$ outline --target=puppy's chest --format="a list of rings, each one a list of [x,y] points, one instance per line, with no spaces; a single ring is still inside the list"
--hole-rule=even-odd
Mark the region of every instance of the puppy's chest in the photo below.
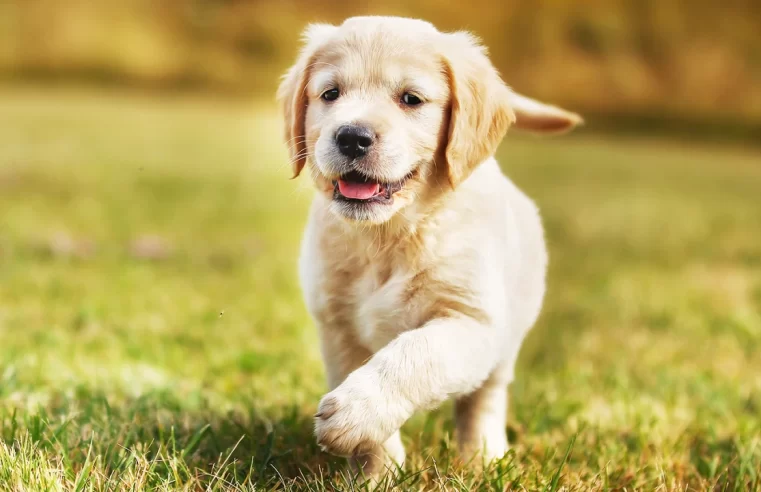
[[[417,327],[421,322],[423,310],[420,302],[419,291],[414,284],[415,275],[401,271],[382,273],[370,271],[356,279],[352,293],[346,301],[351,304],[347,306],[351,315],[353,330],[360,342],[373,352],[377,351],[403,332]]]

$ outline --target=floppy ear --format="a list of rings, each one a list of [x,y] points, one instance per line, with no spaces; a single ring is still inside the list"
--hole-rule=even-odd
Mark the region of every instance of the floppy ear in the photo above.
[[[449,79],[451,98],[451,109],[448,133],[448,139],[445,154],[449,181],[453,187],[466,179],[475,168],[494,153],[511,123],[516,119],[510,105],[510,91],[500,77],[488,58],[485,48],[481,46],[476,38],[465,32],[456,32],[449,34],[445,34],[446,46],[444,61],[445,70]]]
[[[306,89],[310,70],[316,52],[335,31],[337,27],[327,24],[312,24],[306,28],[302,35],[303,47],[296,62],[284,75],[277,92],[277,98],[282,106],[285,123],[285,140],[288,147],[293,170],[293,178],[297,177],[305,165],[307,149],[306,150],[305,118],[308,105],[308,97]]]
[[[515,114],[516,119],[515,124],[515,128],[534,133],[549,134],[557,134],[564,133],[571,130],[576,126],[583,123],[583,119],[577,114],[552,105],[546,104],[511,91],[510,98],[510,104]]]

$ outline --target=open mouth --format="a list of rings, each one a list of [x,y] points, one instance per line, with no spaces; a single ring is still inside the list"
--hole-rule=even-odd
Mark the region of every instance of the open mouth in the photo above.
[[[356,171],[352,171],[341,176],[336,180],[333,181],[334,189],[334,199],[338,199],[351,202],[376,203],[390,203],[393,198],[393,194],[401,189],[408,176],[399,181],[391,183],[384,183],[368,177]]]

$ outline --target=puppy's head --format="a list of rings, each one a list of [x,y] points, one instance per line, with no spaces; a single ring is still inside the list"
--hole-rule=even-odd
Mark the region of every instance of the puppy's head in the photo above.
[[[564,132],[581,121],[577,115],[515,94],[504,84],[476,39],[466,33],[441,33],[426,21],[392,17],[358,17],[349,19],[340,26],[312,25],[304,32],[304,47],[296,64],[286,73],[278,92],[285,113],[286,135],[295,177],[307,165],[320,191],[331,201],[331,210],[341,217],[353,221],[376,223],[386,222],[400,210],[414,203],[421,206],[465,180],[476,166],[492,155],[511,124],[536,132]]]

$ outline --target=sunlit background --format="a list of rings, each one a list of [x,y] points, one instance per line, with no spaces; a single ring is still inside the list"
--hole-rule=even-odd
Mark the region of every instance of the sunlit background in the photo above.
[[[315,332],[301,301],[295,266],[311,188],[307,178],[291,181],[274,93],[279,77],[296,55],[301,30],[308,22],[339,22],[354,14],[391,14],[425,18],[444,30],[469,29],[481,37],[505,80],[520,92],[582,113],[588,124],[572,135],[547,140],[509,134],[497,155],[506,173],[541,206],[551,253],[548,296],[541,319],[524,346],[511,396],[508,430],[513,451],[483,474],[457,462],[449,406],[415,418],[403,429],[410,460],[400,480],[402,490],[539,488],[750,489],[761,487],[761,7],[757,0],[568,0],[489,2],[394,1],[0,0],[0,487],[123,489],[338,488],[344,463],[319,452],[311,435],[311,418],[325,386]]]
[[[604,0],[570,0],[493,2],[385,1],[251,1],[175,0],[154,1],[12,0],[0,3],[0,73],[7,78],[46,81],[82,80],[101,84],[161,89],[198,89],[258,96],[269,99],[279,74],[296,53],[301,27],[311,21],[339,22],[350,15],[375,14],[398,15],[426,18],[443,30],[470,29],[482,37],[506,79],[518,90],[572,106],[587,114],[652,122],[662,118],[715,124],[759,126],[761,110],[761,5],[753,0],[712,1]]]

